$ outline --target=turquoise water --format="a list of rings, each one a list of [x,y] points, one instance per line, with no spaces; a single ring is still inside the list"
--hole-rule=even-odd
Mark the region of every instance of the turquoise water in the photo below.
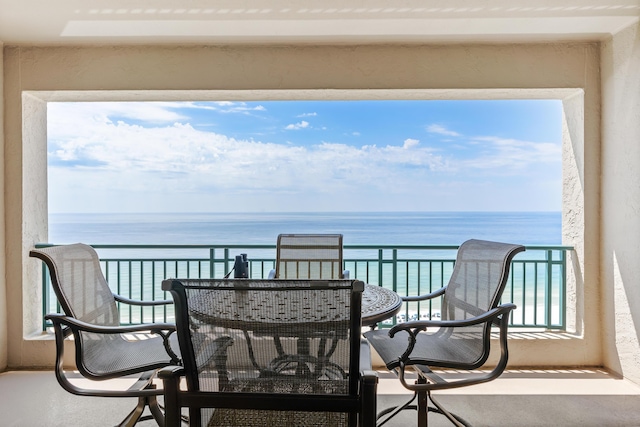
[[[53,243],[82,242],[92,244],[274,244],[279,233],[341,233],[344,237],[344,244],[405,245],[457,245],[471,238],[501,241],[530,245],[557,245],[561,243],[561,212],[422,212],[378,213],[365,212],[361,213],[243,213],[153,214],[50,214],[49,219],[49,241]]]

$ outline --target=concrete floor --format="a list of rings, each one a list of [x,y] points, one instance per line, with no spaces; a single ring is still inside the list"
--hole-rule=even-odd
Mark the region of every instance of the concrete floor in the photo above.
[[[615,378],[598,369],[577,369],[573,370],[510,370],[491,383],[437,393],[440,402],[475,426],[501,427],[574,426],[586,427],[593,426],[640,426],[640,387],[625,380]],[[0,426],[6,427],[103,426],[115,426],[135,405],[135,399],[80,397],[69,394],[60,388],[52,371],[14,371],[0,374]],[[378,392],[378,410],[406,401],[409,396],[406,391],[392,375],[386,372],[380,372],[381,377]],[[385,425],[391,427],[416,426],[416,411],[405,411]],[[429,427],[450,426],[440,415],[430,414]],[[156,425],[152,420],[138,424],[142,427]]]

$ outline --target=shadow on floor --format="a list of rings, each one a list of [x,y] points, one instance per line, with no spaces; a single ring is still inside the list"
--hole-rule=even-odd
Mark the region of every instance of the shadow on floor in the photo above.
[[[535,370],[519,371],[508,371],[499,379],[490,383],[437,394],[438,400],[450,410],[464,418],[476,427],[523,427],[552,426],[567,427],[614,426],[635,427],[640,426],[640,387],[627,381],[613,377],[600,370],[563,370],[549,371]],[[52,371],[14,371],[0,374],[0,425],[10,427],[115,426],[135,405],[137,399],[81,397],[72,395],[61,389]],[[393,376],[381,371],[378,398],[378,410],[404,402],[410,397]],[[394,427],[416,426],[416,411],[404,411],[385,426]],[[429,427],[450,426],[444,418],[436,414],[430,414]],[[152,420],[138,424],[142,427],[156,425]]]

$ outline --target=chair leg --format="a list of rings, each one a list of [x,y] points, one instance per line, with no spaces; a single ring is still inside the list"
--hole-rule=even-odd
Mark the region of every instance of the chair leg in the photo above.
[[[156,396],[149,396],[148,399],[148,405],[153,417],[157,423],[159,427],[165,427],[165,419],[164,414],[159,404]]]
[[[418,400],[417,407],[417,413],[418,417],[417,424],[418,427],[428,427],[428,414],[429,410],[428,403],[428,392],[424,391],[416,392]]]
[[[388,408],[380,412],[377,417],[379,422],[386,414],[391,414],[376,425],[380,427],[385,424],[402,410],[409,409],[417,410],[417,427],[428,427],[428,412],[434,412],[444,416],[457,427],[471,427],[471,425],[464,419],[448,411],[438,402],[434,399],[430,391],[417,391],[412,398],[408,402],[401,406]],[[427,384],[427,379],[423,376],[419,376],[415,384]],[[411,404],[417,397],[417,405]],[[428,405],[430,400],[434,407]]]
[[[452,413],[447,410],[437,401],[433,397],[431,390],[426,390],[415,392],[418,396],[418,427],[427,427],[428,423],[428,412],[434,412],[440,414],[446,417],[451,423],[457,427],[471,427],[467,421],[457,415]],[[438,383],[438,377],[426,367],[418,370],[418,377],[415,384],[426,384],[432,381]],[[434,405],[429,407],[429,400]]]
[[[402,405],[393,407],[387,408],[381,411],[377,415],[377,427],[381,427],[403,410],[408,409],[416,410],[418,405],[410,405],[415,399],[417,397],[417,393],[414,394],[409,401]],[[384,420],[381,421],[379,420],[388,414],[392,414],[387,416]]]
[[[117,427],[133,427],[139,421],[144,410],[147,404],[147,398],[143,396],[138,398],[138,404]]]
[[[157,399],[157,396],[139,396],[137,405],[117,427],[133,427],[140,421],[154,419],[159,427],[165,427],[165,415]],[[148,406],[151,414],[143,417],[142,415],[146,406]]]
[[[428,398],[433,404],[436,407],[434,408],[429,407],[428,410],[438,413],[443,415],[449,420],[457,427],[472,427],[467,421],[460,417],[448,411],[438,402],[434,399],[430,392],[427,392]]]

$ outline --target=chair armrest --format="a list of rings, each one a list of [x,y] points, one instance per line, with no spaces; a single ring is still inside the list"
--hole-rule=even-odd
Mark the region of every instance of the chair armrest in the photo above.
[[[157,376],[163,381],[164,409],[164,426],[181,426],[183,422],[188,422],[188,420],[183,419],[181,415],[181,405],[179,396],[181,392],[180,387],[181,377],[185,376],[185,371],[183,367],[179,366],[168,366],[159,370]]]
[[[389,330],[389,336],[392,337],[398,332],[403,330],[408,331],[412,331],[416,333],[429,327],[464,327],[481,324],[491,321],[504,314],[508,314],[512,310],[516,309],[516,305],[511,303],[506,303],[488,311],[478,316],[462,320],[455,320],[433,321],[429,320],[421,321],[413,321],[401,323],[396,325]]]
[[[360,412],[362,418],[359,424],[364,427],[376,426],[377,404],[377,397],[378,373],[372,369],[371,350],[369,342],[362,338],[360,348],[360,366],[361,408]]]
[[[185,372],[184,367],[180,366],[175,366],[171,365],[173,366],[168,366],[163,368],[159,370],[157,374],[158,378],[163,380],[177,377],[184,376]]]
[[[362,339],[360,346],[360,371],[363,373],[368,370],[372,370],[372,361],[370,344],[366,339]]]
[[[123,303],[131,305],[142,306],[153,306],[173,304],[173,300],[162,300],[146,301],[136,300],[130,299],[116,294],[112,294],[117,302]]]
[[[175,324],[161,323],[145,324],[126,326],[104,326],[91,324],[62,314],[47,314],[45,319],[68,327],[75,331],[80,331],[105,334],[115,334],[139,332],[149,331],[157,333],[159,332],[166,331],[172,332],[176,330]]]
[[[413,301],[420,301],[432,299],[440,296],[445,295],[444,294],[446,290],[446,286],[428,294],[421,295],[415,296],[401,296],[402,301],[406,302]]]

